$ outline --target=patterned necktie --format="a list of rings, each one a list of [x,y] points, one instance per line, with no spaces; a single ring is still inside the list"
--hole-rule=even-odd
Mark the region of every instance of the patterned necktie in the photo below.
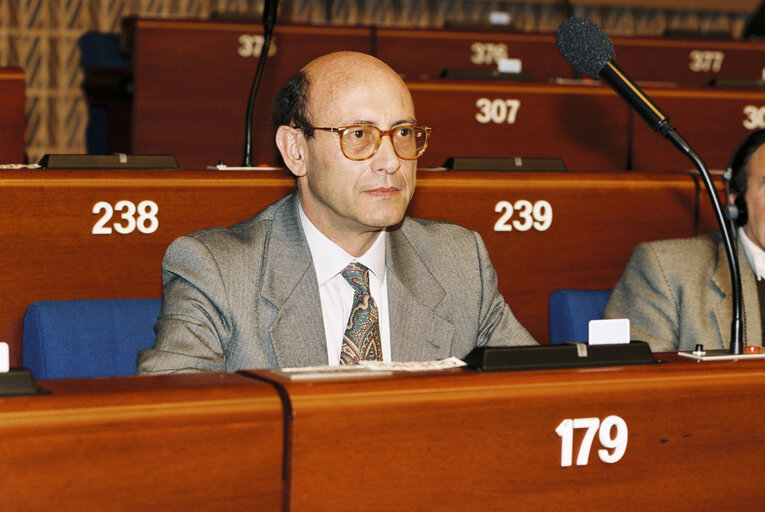
[[[351,365],[358,364],[362,360],[382,360],[382,353],[379,326],[379,317],[377,307],[369,291],[369,280],[368,269],[363,265],[356,263],[352,263],[341,272],[343,276],[354,289],[354,298],[353,305],[344,336],[341,349],[340,360],[340,365]]]

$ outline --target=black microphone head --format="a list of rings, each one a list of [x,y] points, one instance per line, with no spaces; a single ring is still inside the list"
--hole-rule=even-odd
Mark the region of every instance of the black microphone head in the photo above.
[[[613,46],[609,38],[599,25],[587,18],[581,17],[569,17],[561,23],[556,32],[556,39],[559,50],[564,59],[577,71],[594,78],[598,78],[601,70],[609,61],[613,61],[615,57]]]

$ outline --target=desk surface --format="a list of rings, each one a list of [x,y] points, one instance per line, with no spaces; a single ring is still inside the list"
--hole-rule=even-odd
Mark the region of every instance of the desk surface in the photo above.
[[[47,381],[37,383],[51,395],[3,398],[0,402],[0,491],[4,510],[50,510],[69,511],[98,510],[198,510],[201,503],[208,510],[242,510],[257,504],[257,510],[281,510],[283,423],[281,400],[272,386],[233,374],[201,374],[193,375]]]
[[[672,354],[661,355],[672,362],[647,366],[483,374],[461,369],[430,375],[384,377],[332,382],[292,382],[274,377],[267,371],[255,372],[263,378],[278,381],[285,389],[291,404],[290,510],[339,510],[352,503],[354,510],[659,510],[760,510],[765,491],[760,485],[746,486],[748,476],[760,473],[765,437],[762,428],[765,412],[758,406],[765,381],[765,363],[758,361],[696,364]],[[596,419],[586,464],[577,464],[586,430],[579,423],[583,418]],[[617,461],[603,462],[616,451],[608,441],[622,435],[626,450]],[[572,451],[573,464],[562,467],[562,453],[567,443]],[[573,437],[566,441],[561,426],[573,419]]]
[[[606,368],[484,373],[464,369],[329,381],[291,382],[265,369],[231,374],[206,374],[38,382],[52,395],[0,399],[0,486],[4,510],[194,510],[203,507],[218,510],[397,510],[617,510],[634,511],[761,510],[765,492],[756,482],[762,464],[765,412],[758,405],[765,380],[765,360],[697,363],[673,354],[657,354],[666,364]]]

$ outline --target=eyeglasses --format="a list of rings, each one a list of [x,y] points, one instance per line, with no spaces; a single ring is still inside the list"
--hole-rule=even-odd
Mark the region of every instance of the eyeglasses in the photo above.
[[[432,128],[407,124],[397,126],[389,130],[382,130],[372,125],[356,125],[336,128],[320,127],[312,127],[313,129],[337,133],[340,138],[341,150],[345,156],[351,160],[360,161],[371,158],[378,151],[383,136],[390,136],[395,153],[400,158],[406,160],[415,160],[423,154],[427,146],[427,140]]]

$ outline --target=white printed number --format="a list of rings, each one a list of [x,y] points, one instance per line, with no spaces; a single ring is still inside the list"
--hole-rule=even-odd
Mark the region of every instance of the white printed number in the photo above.
[[[259,57],[261,53],[264,42],[264,37],[261,35],[252,35],[242,34],[239,38],[240,45],[237,51],[241,57]],[[273,40],[272,41],[269,48],[268,56],[270,57],[276,54],[276,46]]]
[[[605,418],[602,422],[597,418],[586,418],[564,419],[555,430],[561,440],[561,467],[567,467],[572,466],[574,433],[574,429],[586,429],[580,445],[576,461],[576,466],[583,466],[588,464],[592,444],[597,432],[600,445],[604,447],[598,450],[598,455],[601,461],[608,463],[614,463],[620,460],[626,451],[628,440],[628,430],[626,422],[619,416],[612,415]]]
[[[500,43],[486,43],[474,42],[471,46],[471,62],[477,65],[489,65],[497,63],[502,59],[508,58],[508,50],[507,45]]]
[[[491,100],[488,98],[479,98],[475,105],[479,110],[475,117],[479,123],[484,124],[491,122],[498,124],[514,124],[521,104],[519,99],[497,99]]]
[[[157,217],[158,206],[154,201],[146,200],[140,202],[137,206],[132,201],[120,200],[113,207],[109,202],[99,201],[93,206],[92,213],[101,216],[92,228],[92,235],[112,234],[113,230],[120,234],[127,234],[137,230],[142,233],[147,234],[155,232],[160,224]],[[119,218],[107,225],[115,215],[119,213]]]
[[[744,107],[743,112],[745,116],[745,120],[743,122],[743,126],[749,130],[753,130],[765,128],[765,107],[758,107],[754,105],[748,105]]]
[[[539,200],[532,204],[530,201],[522,199],[517,201],[513,204],[508,201],[499,201],[494,208],[495,213],[500,213],[502,214],[496,222],[494,226],[494,231],[505,232],[515,229],[519,231],[527,231],[533,228],[538,231],[545,231],[550,227],[553,217],[553,210],[551,204],[544,200]],[[516,211],[518,219],[510,220]]]
[[[694,50],[689,53],[690,58],[689,69],[694,72],[716,72],[720,71],[724,58],[724,53],[720,51],[712,51]]]

